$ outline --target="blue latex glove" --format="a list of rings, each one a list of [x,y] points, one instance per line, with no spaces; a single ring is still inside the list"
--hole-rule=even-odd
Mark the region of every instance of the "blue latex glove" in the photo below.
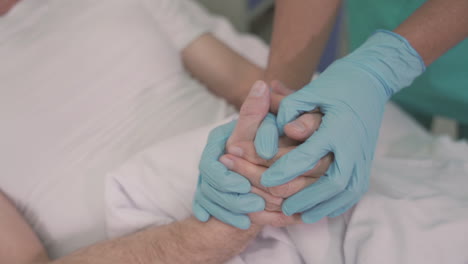
[[[316,80],[282,100],[276,122],[280,129],[303,113],[318,108],[324,115],[320,128],[305,142],[281,158],[262,175],[261,184],[267,187],[277,186],[285,183],[313,168],[319,160],[329,152],[334,152],[335,159],[326,174],[313,184],[285,200],[281,209],[287,215],[302,212],[302,220],[307,223],[315,222],[326,216],[337,216],[353,206],[368,189],[369,174],[385,104],[394,93],[407,86],[425,70],[424,63],[418,54],[403,37],[388,31],[378,31],[359,48],[348,56],[335,62]]]
[[[230,171],[218,160],[225,152],[225,146],[236,124],[236,120],[216,128],[209,135],[207,144],[203,152],[199,166],[200,174],[196,193],[193,205],[193,212],[196,218],[204,222],[213,216],[223,222],[241,229],[248,229],[251,223],[247,213],[255,212],[264,210],[265,202],[260,196],[250,193],[251,186],[248,180],[242,176],[234,172]],[[264,120],[258,130],[265,136],[254,139],[256,148],[262,149],[261,155],[268,159],[272,157],[276,154],[278,147],[278,132],[276,124],[276,120],[273,115],[269,114]]]

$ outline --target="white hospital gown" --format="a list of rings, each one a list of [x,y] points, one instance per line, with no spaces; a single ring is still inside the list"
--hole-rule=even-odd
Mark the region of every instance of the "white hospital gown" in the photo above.
[[[172,0],[137,1],[133,0],[21,0],[7,15],[0,17],[0,189],[10,197],[36,231],[53,257],[60,256],[105,238],[103,195],[105,174],[144,147],[179,133],[220,120],[234,110],[222,100],[214,96],[187,73],[180,60],[180,51],[197,36],[211,31],[241,53],[258,49],[253,58],[258,63],[266,60],[266,48],[258,40],[237,35],[224,20],[210,16],[191,2]]]

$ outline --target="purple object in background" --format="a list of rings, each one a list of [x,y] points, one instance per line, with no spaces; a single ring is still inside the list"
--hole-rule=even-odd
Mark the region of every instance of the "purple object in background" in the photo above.
[[[253,10],[258,6],[259,6],[259,4],[264,0],[248,0],[248,5],[247,3],[248,10],[252,11]]]
[[[342,25],[343,13],[343,9],[341,9],[338,13],[336,21],[329,39],[327,43],[324,51],[321,57],[320,62],[317,68],[317,71],[322,72],[337,58],[339,48],[340,34],[341,29]]]

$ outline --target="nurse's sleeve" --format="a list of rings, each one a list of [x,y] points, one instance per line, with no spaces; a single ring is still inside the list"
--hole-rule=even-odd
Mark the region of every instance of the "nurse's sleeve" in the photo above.
[[[142,0],[145,7],[151,14],[161,29],[165,32],[167,36],[176,48],[181,51],[193,41],[203,34],[213,31],[213,25],[210,19],[208,12],[191,0]]]

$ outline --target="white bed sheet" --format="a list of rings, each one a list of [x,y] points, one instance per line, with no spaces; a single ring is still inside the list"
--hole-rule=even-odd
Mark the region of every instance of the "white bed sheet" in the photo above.
[[[467,263],[468,253],[465,248],[468,243],[468,190],[468,145],[463,142],[453,142],[446,138],[432,138],[419,126],[393,105],[389,104],[386,111],[373,170],[370,190],[355,208],[342,216],[332,219],[324,219],[316,224],[295,226],[284,229],[266,228],[244,253],[228,263],[425,263]],[[191,204],[198,174],[198,160],[212,125],[160,143],[139,154],[110,175],[106,187],[107,220],[109,236],[114,237],[133,232],[151,225],[160,225],[187,218],[191,213]]]

